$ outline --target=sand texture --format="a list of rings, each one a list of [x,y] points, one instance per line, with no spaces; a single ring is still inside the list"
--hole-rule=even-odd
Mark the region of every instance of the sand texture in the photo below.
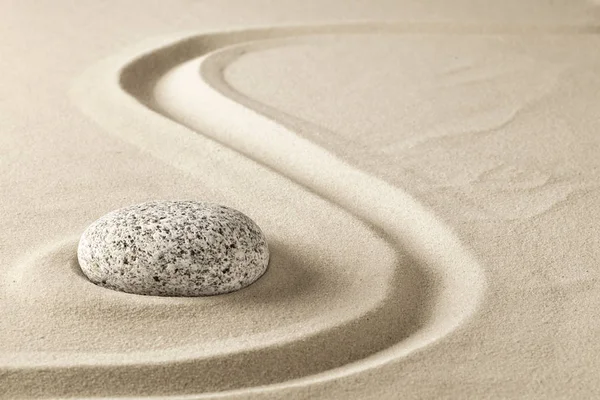
[[[599,114],[595,103],[600,87],[596,6],[589,2],[566,4],[508,2],[488,7],[477,1],[431,2],[320,2],[310,12],[291,0],[266,7],[263,1],[232,1],[141,5],[40,5],[42,11],[10,3],[13,15],[3,37],[15,64],[0,64],[1,81],[13,95],[0,106],[7,120],[0,160],[4,232],[0,244],[0,398],[411,398],[592,398],[599,395],[600,347],[597,343],[599,194]],[[77,243],[85,227],[105,213],[127,205],[158,199],[207,201],[237,208],[258,224],[269,242],[270,266],[258,281],[236,292],[211,297],[165,297],[136,295],[97,287],[84,276],[77,262]],[[18,50],[26,43],[40,45],[25,56]]]

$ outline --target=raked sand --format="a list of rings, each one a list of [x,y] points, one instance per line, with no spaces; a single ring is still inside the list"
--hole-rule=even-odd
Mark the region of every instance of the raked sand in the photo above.
[[[598,296],[598,114],[594,105],[600,87],[596,10],[589,2],[558,6],[536,2],[487,6],[462,0],[452,5],[385,2],[375,5],[335,2],[315,3],[309,11],[292,2],[266,6],[260,2],[216,2],[78,7],[9,5],[13,13],[2,35],[10,56],[0,66],[8,97],[0,105],[5,120],[0,163],[4,227],[0,275],[0,398],[106,398],[152,396],[179,398],[529,398],[594,397],[599,391],[600,348],[596,342]],[[272,257],[266,274],[250,287],[226,295],[197,298],[169,298],[126,294],[94,286],[80,273],[76,258],[76,241],[86,225],[109,210],[150,199],[188,199],[213,201],[237,208],[259,223],[269,242]]]

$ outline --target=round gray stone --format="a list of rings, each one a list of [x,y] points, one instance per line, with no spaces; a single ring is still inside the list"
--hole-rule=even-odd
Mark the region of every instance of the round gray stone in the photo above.
[[[269,259],[269,251],[265,236],[255,222],[239,211],[218,204],[190,201],[153,201],[123,208],[109,213],[92,223],[81,236],[78,248],[78,258],[81,269],[91,282],[104,287],[124,292],[147,295],[172,296],[201,296],[227,293],[246,287],[255,281],[266,271]]]

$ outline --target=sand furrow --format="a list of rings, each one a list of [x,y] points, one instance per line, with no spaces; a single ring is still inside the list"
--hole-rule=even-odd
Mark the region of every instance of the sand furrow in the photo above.
[[[393,362],[444,337],[465,322],[481,303],[486,282],[476,260],[437,217],[404,191],[353,167],[294,132],[314,127],[253,102],[230,87],[221,72],[253,40],[252,46],[272,45],[267,40],[279,37],[297,38],[315,33],[357,34],[383,31],[400,32],[411,29],[402,26],[375,24],[257,29],[152,40],[103,61],[86,72],[75,84],[72,97],[83,111],[107,130],[223,194],[228,204],[245,212],[261,225],[274,250],[270,272],[250,287],[234,294],[208,299],[160,299],[109,292],[79,278],[73,265],[74,242],[66,240],[11,268],[9,290],[17,301],[30,302],[27,312],[40,316],[48,311],[74,317],[57,335],[67,335],[71,341],[31,341],[33,347],[10,357],[4,378],[10,393],[33,393],[42,386],[49,396],[123,396],[134,395],[237,394],[271,391],[337,379]],[[36,279],[41,268],[53,270],[54,278],[47,282]],[[37,292],[52,300],[43,310],[35,300]],[[67,384],[84,381],[97,382],[93,388]],[[69,294],[59,292],[66,282],[73,290]],[[150,378],[156,383],[149,387],[139,386]]]

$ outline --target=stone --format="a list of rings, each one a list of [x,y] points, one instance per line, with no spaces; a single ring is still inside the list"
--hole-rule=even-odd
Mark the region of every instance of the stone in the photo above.
[[[256,223],[244,214],[232,208],[210,203],[191,201],[152,201],[119,209],[105,215],[94,222],[85,230],[80,239],[77,254],[80,267],[89,280],[97,285],[124,292],[145,295],[172,296],[205,296],[232,292],[248,286],[259,278],[266,271],[269,259],[269,252],[266,238]]]

